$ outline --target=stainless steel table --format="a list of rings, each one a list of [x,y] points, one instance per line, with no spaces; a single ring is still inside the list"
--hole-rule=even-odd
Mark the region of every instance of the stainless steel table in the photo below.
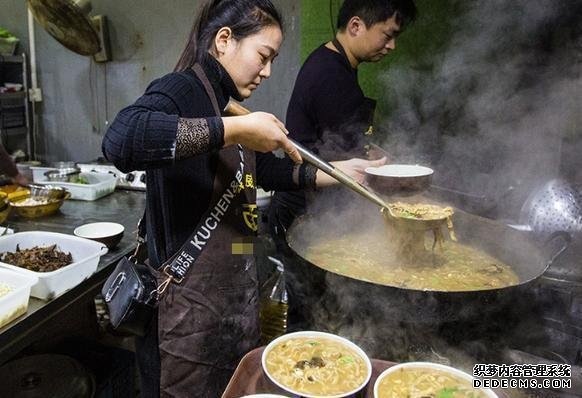
[[[145,193],[140,191],[115,191],[114,193],[96,201],[77,201],[69,200],[64,203],[59,212],[51,216],[35,219],[23,219],[12,213],[4,224],[18,232],[27,231],[47,231],[71,234],[76,227],[86,223],[102,221],[116,222],[125,226],[125,232],[122,240],[118,246],[101,258],[97,272],[77,286],[52,300],[45,301],[31,298],[27,313],[0,329],[0,364],[5,362],[26,347],[42,338],[51,327],[50,323],[55,321],[60,314],[77,306],[91,302],[112,270],[112,266],[123,256],[130,252],[135,246],[137,223],[143,212],[145,205]]]

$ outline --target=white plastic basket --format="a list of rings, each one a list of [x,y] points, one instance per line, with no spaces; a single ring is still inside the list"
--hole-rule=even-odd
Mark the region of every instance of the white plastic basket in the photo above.
[[[53,168],[39,167],[31,167],[34,182],[41,184],[48,184],[65,188],[71,193],[71,199],[89,201],[93,201],[112,193],[115,189],[117,180],[116,177],[110,174],[102,173],[80,173],[79,176],[85,178],[90,184],[83,184],[66,182],[48,181],[44,174],[46,171],[57,170]]]
[[[38,282],[38,278],[34,276],[21,274],[7,269],[0,269],[0,283],[3,283],[9,286],[12,290],[8,293],[0,298],[0,328],[6,325],[23,314],[27,312],[30,295],[31,287]]]
[[[96,270],[101,256],[107,253],[108,249],[105,245],[94,241],[65,234],[50,232],[35,231],[18,233],[8,236],[0,236],[0,253],[17,251],[15,246],[19,245],[20,249],[28,249],[38,246],[44,247],[56,244],[59,250],[71,254],[73,263],[52,272],[36,272],[5,263],[0,261],[0,267],[38,278],[38,282],[32,287],[31,296],[41,299],[51,299],[74,287],[93,274]]]

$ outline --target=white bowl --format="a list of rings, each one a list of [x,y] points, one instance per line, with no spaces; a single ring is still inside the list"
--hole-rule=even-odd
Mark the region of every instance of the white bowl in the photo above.
[[[433,169],[423,166],[417,165],[395,164],[389,164],[378,167],[369,167],[365,169],[366,173],[378,176],[389,177],[419,177],[432,175],[434,173]]]
[[[367,374],[363,382],[355,389],[345,393],[334,395],[326,395],[325,398],[341,398],[353,395],[364,388],[368,383],[371,377],[372,371],[372,366],[370,360],[364,351],[354,343],[342,337],[333,334],[315,331],[302,331],[286,334],[281,336],[269,343],[263,352],[261,360],[263,370],[269,379],[276,385],[284,390],[289,392],[294,395],[300,396],[304,398],[322,398],[322,395],[312,395],[294,390],[278,382],[269,372],[266,365],[266,359],[270,351],[279,344],[285,341],[296,338],[324,338],[336,341],[345,345],[362,357],[366,365],[367,370]]]
[[[93,223],[85,224],[74,229],[74,235],[79,237],[96,241],[105,244],[110,249],[114,248],[121,240],[124,232],[124,226],[120,224],[111,222],[99,222]]]
[[[464,380],[472,384],[474,377],[458,369],[445,365],[428,362],[407,362],[409,363],[404,363],[393,366],[387,369],[378,376],[374,385],[374,398],[378,398],[378,389],[382,380],[389,375],[402,369],[419,368],[427,368],[442,371]],[[498,398],[498,396],[490,389],[479,389],[487,398]]]

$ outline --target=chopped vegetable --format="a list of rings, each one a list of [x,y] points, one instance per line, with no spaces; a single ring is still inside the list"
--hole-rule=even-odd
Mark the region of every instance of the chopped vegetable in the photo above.
[[[443,388],[443,389],[437,392],[436,398],[454,398],[454,394],[459,390],[455,387],[446,387],[448,388]]]
[[[351,356],[346,355],[341,357],[340,356],[339,361],[340,363],[345,364],[354,363],[355,359]]]

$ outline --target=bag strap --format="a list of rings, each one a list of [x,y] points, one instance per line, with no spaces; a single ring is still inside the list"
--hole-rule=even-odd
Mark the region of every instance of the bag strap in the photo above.
[[[195,262],[201,253],[210,237],[205,240],[199,240],[199,233],[204,225],[210,236],[220,222],[230,206],[230,200],[225,200],[226,197],[232,197],[231,189],[227,189],[222,195],[218,195],[216,199],[201,218],[194,231],[184,245],[170,258],[161,267],[162,271],[166,278],[158,287],[157,291],[158,297],[164,293],[170,283],[180,284],[184,279],[189,269]],[[220,110],[216,96],[208,79],[202,67],[198,63],[192,68],[202,83],[206,92],[212,103],[216,116],[221,116]],[[244,154],[242,145],[237,145],[241,161],[237,170],[233,178],[233,182],[227,186],[239,186],[242,182],[242,177],[244,173]],[[212,229],[208,224],[210,218],[212,218],[214,227]]]

